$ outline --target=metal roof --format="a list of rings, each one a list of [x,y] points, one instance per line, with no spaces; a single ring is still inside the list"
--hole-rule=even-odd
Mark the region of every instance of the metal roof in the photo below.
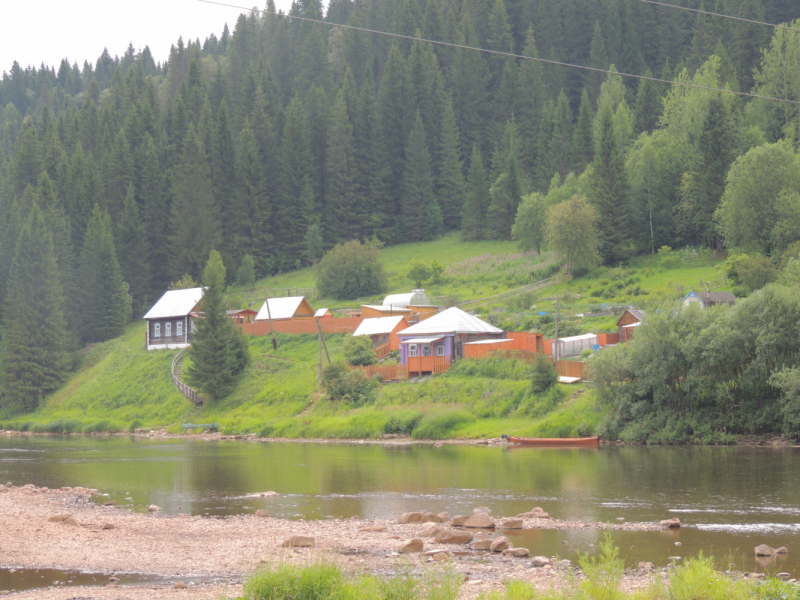
[[[438,341],[444,339],[444,336],[425,336],[423,337],[419,337],[406,340],[401,342],[401,344],[427,344]]]
[[[395,313],[400,312],[405,313],[409,313],[413,312],[409,309],[402,307],[390,305],[361,305],[364,307],[375,310],[380,312]]]
[[[486,333],[501,334],[503,330],[487,323],[479,318],[456,307],[452,307],[397,333],[402,336],[415,335],[425,335],[445,333],[458,333],[475,334]]]
[[[413,290],[411,293],[387,295],[382,304],[399,307],[411,306],[412,305],[416,306],[431,305],[431,302],[423,290]]]
[[[314,316],[320,318],[318,317],[323,317],[330,312],[328,308],[321,308],[316,311]]]
[[[143,318],[146,319],[157,319],[187,316],[195,308],[202,298],[204,292],[204,288],[200,287],[185,289],[167,291],[152,307]]]
[[[293,318],[299,307],[305,299],[303,295],[293,297],[281,297],[268,299],[262,306],[255,319],[256,321],[277,320],[287,320]],[[269,302],[269,312],[267,309],[267,301]]]
[[[390,334],[406,317],[402,316],[397,316],[369,318],[364,319],[352,336]]]
[[[570,342],[583,340],[587,340],[598,337],[594,334],[582,334],[582,335],[567,337],[559,337],[557,342]]]
[[[481,340],[472,342],[465,343],[464,345],[476,345],[489,344],[509,342],[513,342],[513,339],[489,339],[485,340]]]

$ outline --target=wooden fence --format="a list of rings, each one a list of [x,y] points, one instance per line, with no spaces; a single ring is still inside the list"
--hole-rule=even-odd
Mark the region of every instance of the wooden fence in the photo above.
[[[388,342],[384,344],[374,348],[377,359],[380,360],[384,358],[388,355],[391,350],[391,344]]]
[[[383,380],[403,380],[408,379],[408,372],[406,365],[398,364],[391,364],[387,365],[379,364],[362,367],[357,367],[363,370],[368,377],[372,377],[379,374]]]
[[[563,360],[559,360],[556,364],[556,369],[559,375],[565,377],[573,377],[581,379],[584,379],[586,362]]]
[[[488,305],[492,304],[526,293],[544,288],[559,283],[561,280],[558,274],[549,278],[512,290],[499,294],[479,299],[466,302],[457,306],[463,310],[471,310],[479,306]]]
[[[195,390],[182,382],[181,383],[180,377],[181,365],[185,349],[181,349],[173,359],[171,366],[171,374],[173,383],[183,395],[194,403],[196,407],[200,407],[203,405],[203,401]]]
[[[319,333],[315,319],[272,321],[272,328],[276,333],[299,334],[309,333],[314,334]],[[333,334],[344,333],[353,333],[364,319],[356,317],[349,318],[335,318],[319,319],[319,323],[323,333]],[[245,334],[255,336],[265,336],[270,335],[270,321],[258,321],[251,323],[237,324]]]

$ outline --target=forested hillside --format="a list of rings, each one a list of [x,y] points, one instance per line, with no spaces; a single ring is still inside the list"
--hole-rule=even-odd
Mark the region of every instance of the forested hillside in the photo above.
[[[800,102],[800,33],[625,0],[333,0],[326,11],[311,0],[294,4],[288,16],[254,10],[217,38],[176,43],[165,64],[156,64],[148,48],[113,58],[105,53],[94,63],[23,68],[15,62],[0,82],[0,308],[3,320],[3,386],[6,404],[32,406],[63,379],[73,349],[120,335],[127,320],[138,314],[172,282],[188,275],[198,281],[212,247],[221,251],[230,279],[248,255],[259,277],[311,264],[339,241],[374,237],[387,245],[433,238],[459,228],[466,239],[510,238],[521,201],[551,205],[581,193],[598,209],[601,259],[610,264],[669,245],[736,246],[774,256],[800,238],[792,217],[800,213],[800,184],[797,180],[798,105],[640,80],[329,26],[337,23],[683,82]],[[776,23],[800,18],[800,5],[790,0],[716,0],[713,11]]]

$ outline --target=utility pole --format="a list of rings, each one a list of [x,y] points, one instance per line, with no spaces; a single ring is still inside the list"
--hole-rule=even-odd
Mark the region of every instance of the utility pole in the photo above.
[[[325,350],[327,361],[329,366],[331,364],[331,360],[323,334],[318,318],[314,317],[315,321],[317,325],[321,342]],[[320,366],[321,364],[321,353],[320,355]]]

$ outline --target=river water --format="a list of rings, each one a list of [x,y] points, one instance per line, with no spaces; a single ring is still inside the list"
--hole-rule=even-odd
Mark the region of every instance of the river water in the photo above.
[[[621,517],[628,521],[652,521],[678,516],[685,526],[677,532],[614,532],[613,537],[629,565],[644,559],[662,567],[673,557],[689,558],[701,552],[715,556],[719,565],[746,571],[787,572],[800,577],[800,448],[675,448],[605,447],[601,450],[409,445],[256,443],[236,441],[158,440],[135,438],[42,437],[0,437],[0,481],[51,487],[80,486],[100,489],[99,503],[112,499],[139,512],[156,503],[165,512],[221,517],[265,508],[275,517],[315,519],[353,516],[388,519],[413,509],[469,515],[478,506],[490,507],[494,515],[512,516],[540,506],[558,519],[615,522]],[[529,548],[532,553],[576,560],[578,552],[591,551],[603,534],[596,530],[530,530],[509,535],[515,545]],[[788,558],[757,563],[752,549],[760,543],[789,548]],[[249,496],[266,490],[280,493],[274,498]]]

